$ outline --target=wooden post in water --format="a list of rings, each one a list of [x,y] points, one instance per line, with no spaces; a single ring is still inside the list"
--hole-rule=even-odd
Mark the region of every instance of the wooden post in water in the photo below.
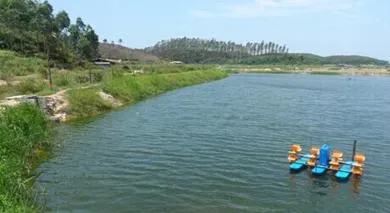
[[[353,147],[352,160],[353,162],[354,160],[355,155],[356,153],[356,148],[357,140],[354,140]]]

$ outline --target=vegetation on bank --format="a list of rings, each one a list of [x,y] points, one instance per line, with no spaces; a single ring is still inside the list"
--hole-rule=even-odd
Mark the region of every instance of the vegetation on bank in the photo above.
[[[178,60],[187,63],[215,64],[230,63],[238,63],[242,60],[244,60],[253,56],[276,55],[286,54],[288,52],[288,48],[284,45],[277,44],[273,42],[249,42],[245,45],[229,41],[230,42],[218,41],[212,38],[211,40],[195,38],[185,38],[177,38],[159,42],[154,46],[146,48],[145,51],[156,55],[162,58],[172,60]]]
[[[51,147],[47,139],[50,133],[50,129],[44,114],[35,106],[30,104],[23,104],[16,107],[8,108],[0,111],[0,201],[0,212],[35,212],[37,209],[37,205],[32,187],[34,180],[33,168],[41,158],[44,151]]]
[[[184,65],[162,64],[151,64],[127,63],[116,65],[106,69],[90,64],[81,69],[81,67],[70,70],[64,70],[56,68],[51,68],[52,84],[52,88],[50,89],[47,71],[46,62],[40,58],[34,57],[26,57],[13,51],[0,50],[0,100],[10,96],[19,95],[26,95],[31,94],[46,95],[51,94],[63,89],[71,88],[84,87],[101,83],[106,78],[112,75],[130,75],[136,72],[139,75],[177,73],[212,69],[214,66],[206,65]]]
[[[16,76],[20,76],[27,75],[35,73],[42,73],[46,71],[45,67],[46,63],[45,61],[40,58],[34,57],[27,57],[20,55],[15,52],[10,51],[0,50],[0,80],[5,80],[11,77]]]
[[[80,89],[69,91],[70,112],[71,118],[82,118],[100,114],[113,108],[117,107],[107,101],[97,94],[100,90],[118,100],[123,104],[132,104],[163,93],[167,91],[193,85],[221,79],[227,76],[226,72],[215,70],[207,70],[193,71],[178,73],[159,74],[143,75],[139,76],[121,75],[112,76],[112,78],[105,81],[101,87],[90,89]]]
[[[31,56],[38,56],[42,58],[49,59],[58,65],[67,67],[94,59],[98,54],[99,40],[97,35],[92,27],[84,23],[81,18],[77,18],[76,23],[72,24],[68,15],[65,11],[61,11],[53,15],[54,10],[52,6],[48,1],[22,0],[0,0],[0,49],[5,49],[10,50]]]
[[[341,75],[341,74],[340,72],[324,71],[314,71],[309,73],[312,75]]]
[[[387,65],[389,61],[385,61],[362,56],[335,56],[323,57],[312,54],[289,53],[288,48],[284,45],[280,45],[273,42],[249,42],[244,45],[231,42],[227,42],[194,38],[189,38],[183,37],[159,42],[154,46],[146,48],[145,51],[156,55],[164,59],[171,60],[178,60],[187,63],[214,64],[229,64],[252,65],[318,65],[337,64],[360,65],[364,64],[383,65]]]

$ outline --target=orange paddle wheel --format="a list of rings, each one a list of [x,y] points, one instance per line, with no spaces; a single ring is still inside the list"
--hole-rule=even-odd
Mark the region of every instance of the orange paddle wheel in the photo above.
[[[291,146],[291,149],[289,153],[288,160],[290,164],[294,162],[299,159],[299,154],[302,150],[301,146],[297,144],[295,144]]]

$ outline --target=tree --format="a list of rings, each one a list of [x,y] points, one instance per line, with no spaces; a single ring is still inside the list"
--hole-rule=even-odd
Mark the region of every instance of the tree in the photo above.
[[[70,25],[70,19],[68,15],[65,11],[62,11],[58,13],[55,18],[55,22],[59,30],[59,31],[63,31],[63,30],[68,28]]]
[[[103,39],[103,43],[107,44],[106,43],[109,41],[107,39]]]
[[[85,51],[81,51],[82,38],[88,36],[88,46],[92,47],[90,51],[91,55],[97,55],[93,52],[96,48],[96,33],[89,28],[87,32],[87,25],[83,22],[81,18],[77,19],[76,24],[71,25],[71,21],[66,11],[61,11],[55,15],[53,13],[53,7],[47,1],[25,0],[0,0],[0,41],[5,48],[28,55],[33,54],[45,55],[50,64],[55,63],[68,64],[73,63],[74,59],[79,57],[85,55]]]
[[[123,41],[121,38],[119,40],[118,38],[118,43],[121,45]]]
[[[225,42],[212,39],[211,40],[196,38],[189,38],[185,37],[183,38],[174,38],[157,42],[155,46],[145,48],[145,52],[150,52],[163,58],[174,60],[179,60],[188,63],[240,63],[243,61],[249,60],[256,61],[263,60],[263,54],[274,53],[278,53],[281,45],[278,45],[276,49],[276,43],[262,41],[261,43],[257,42],[248,42],[245,44],[238,44],[232,41]],[[269,61],[268,59],[264,61]]]

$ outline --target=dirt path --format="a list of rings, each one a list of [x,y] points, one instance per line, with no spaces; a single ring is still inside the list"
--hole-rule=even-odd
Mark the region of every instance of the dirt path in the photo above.
[[[70,103],[67,96],[68,91],[72,90],[71,88],[67,88],[59,91],[53,94],[45,96],[39,96],[38,98],[42,109],[46,112],[50,119],[62,122],[67,121],[69,117],[69,113]],[[30,97],[35,95],[27,96],[29,95],[21,95],[19,96],[8,97],[4,100],[0,100],[0,110],[5,106],[15,106],[25,101]],[[102,100],[106,101],[111,104],[115,107],[119,107],[122,106],[122,103],[109,94],[102,92],[104,91],[99,91],[98,94]],[[94,87],[99,86],[99,84],[90,85],[78,88],[76,89],[86,89]],[[34,99],[30,99],[29,102],[33,102]]]

